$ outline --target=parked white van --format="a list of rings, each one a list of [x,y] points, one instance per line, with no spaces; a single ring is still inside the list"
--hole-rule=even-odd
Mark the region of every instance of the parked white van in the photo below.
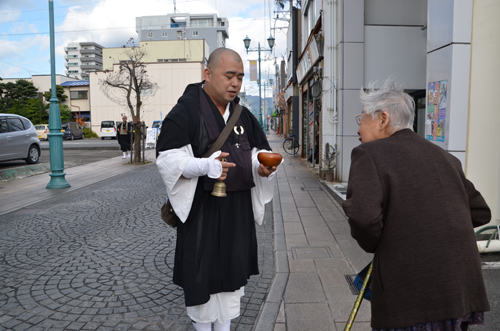
[[[106,121],[101,121],[100,136],[103,141],[106,138],[112,139],[116,139],[117,121],[108,120]]]

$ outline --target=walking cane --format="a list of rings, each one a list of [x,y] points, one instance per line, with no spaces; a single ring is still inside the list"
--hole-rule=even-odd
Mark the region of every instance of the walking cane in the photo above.
[[[372,262],[367,273],[364,281],[358,295],[353,308],[350,315],[346,325],[344,329],[344,331],[350,331],[353,323],[357,314],[365,293],[366,289],[367,288],[370,281],[372,271],[373,263],[374,262]]]

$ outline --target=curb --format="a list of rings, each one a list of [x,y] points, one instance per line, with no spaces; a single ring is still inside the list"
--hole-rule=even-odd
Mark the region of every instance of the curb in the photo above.
[[[275,268],[275,275],[272,281],[269,292],[268,292],[263,306],[260,311],[255,325],[252,331],[272,331],[277,320],[281,304],[283,299],[289,276],[288,258],[284,233],[283,220],[281,214],[281,207],[280,203],[278,183],[276,178],[275,185],[275,193],[273,199],[272,206],[274,229],[274,244]]]

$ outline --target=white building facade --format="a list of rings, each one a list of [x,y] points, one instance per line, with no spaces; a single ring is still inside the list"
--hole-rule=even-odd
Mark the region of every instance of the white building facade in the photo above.
[[[145,122],[146,126],[151,127],[154,120],[158,120],[162,121],[181,97],[187,85],[191,83],[201,82],[203,79],[203,71],[206,65],[202,62],[159,62],[155,63],[146,63],[146,69],[150,80],[158,85],[158,89],[154,95],[142,97],[141,120]],[[99,81],[105,78],[106,72],[97,72],[91,73],[90,78],[89,92],[91,96],[90,101],[90,108],[92,123],[92,130],[99,135],[101,121],[105,121],[109,120],[120,121],[123,114],[127,115],[129,119],[133,119],[129,110],[124,108],[110,100],[102,91],[99,86]],[[113,69],[118,70],[119,65],[115,65]]]

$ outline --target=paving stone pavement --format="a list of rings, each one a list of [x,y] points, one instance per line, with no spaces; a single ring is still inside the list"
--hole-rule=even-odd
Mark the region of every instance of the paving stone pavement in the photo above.
[[[126,173],[45,201],[0,217],[0,330],[194,330],[186,314],[182,289],[171,282],[176,238],[175,231],[161,221],[159,214],[164,195],[164,186],[155,165],[151,164]],[[264,226],[257,227],[260,275],[252,277],[245,289],[245,295],[242,299],[241,316],[233,321],[231,330],[251,330],[255,322],[274,276],[272,204],[267,204]]]

